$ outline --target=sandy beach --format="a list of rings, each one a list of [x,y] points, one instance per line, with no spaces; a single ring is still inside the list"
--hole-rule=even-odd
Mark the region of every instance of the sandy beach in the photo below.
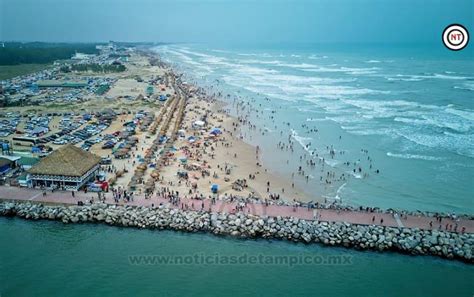
[[[238,138],[239,126],[238,120],[224,113],[222,107],[222,102],[192,97],[187,103],[182,129],[185,134],[176,141],[175,146],[178,150],[163,171],[164,182],[160,186],[168,187],[189,196],[202,196],[206,198],[212,197],[211,186],[216,183],[219,187],[218,194],[225,197],[229,195],[244,197],[253,197],[261,199],[271,199],[272,195],[274,200],[283,199],[287,201],[316,201],[317,197],[311,197],[301,189],[292,187],[292,183],[270,172],[261,161],[261,153],[257,148],[246,143]],[[190,178],[186,182],[178,177],[177,172],[186,168],[191,169],[189,173]],[[205,113],[207,121],[206,125],[198,129],[191,127],[195,121],[199,121]],[[216,136],[209,136],[209,131],[214,128],[218,128],[222,133]],[[192,143],[187,139],[191,136],[202,139]],[[247,186],[241,187],[234,185],[238,180]],[[180,160],[185,158],[191,166],[182,164]],[[193,184],[197,186],[196,190],[191,190]],[[208,146],[204,145],[204,141],[207,137]],[[208,173],[203,175],[202,170]]]
[[[134,58],[143,69],[154,68],[149,74],[158,73],[169,83],[164,86],[164,92],[173,94],[159,109],[147,108],[148,112],[152,113],[155,119],[151,129],[136,132],[137,145],[131,149],[131,158],[114,159],[110,170],[115,174],[113,187],[119,191],[134,191],[138,194],[178,193],[184,197],[207,199],[211,198],[218,199],[251,198],[259,200],[295,202],[293,201],[322,201],[317,197],[312,197],[302,189],[294,185],[292,181],[281,177],[270,171],[261,161],[262,153],[258,147],[251,146],[241,139],[241,124],[238,119],[229,115],[226,111],[226,104],[203,90],[180,80],[179,76],[167,67],[151,66],[139,58]],[[125,79],[106,94],[107,96],[124,97],[127,90],[135,97],[133,81]],[[120,115],[104,133],[112,133],[120,129],[123,123],[132,119],[131,115]],[[106,158],[110,155],[109,151],[101,149],[99,145],[94,145],[90,151]],[[141,76],[145,75],[146,70],[141,70]],[[213,191],[213,186],[218,189]]]

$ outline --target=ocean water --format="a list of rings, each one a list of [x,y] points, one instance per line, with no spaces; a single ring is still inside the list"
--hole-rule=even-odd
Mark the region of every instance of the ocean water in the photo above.
[[[246,141],[262,148],[264,163],[280,175],[289,178],[302,165],[309,180],[296,174],[295,183],[315,196],[350,204],[396,208],[464,213],[474,213],[473,185],[474,173],[474,61],[472,51],[453,53],[441,48],[334,46],[329,47],[307,46],[296,49],[288,47],[247,47],[227,49],[201,45],[181,44],[160,46],[155,49],[164,59],[183,73],[186,80],[203,86],[229,103],[230,112],[235,115],[246,116],[258,129],[244,129],[242,133]],[[275,149],[278,142],[290,140],[294,143],[294,153]],[[313,168],[307,167],[305,162],[312,158],[318,164]],[[326,184],[328,170],[337,177]],[[245,108],[235,106],[236,101],[245,102]]]
[[[474,269],[471,265],[426,257],[415,257],[386,253],[359,252],[340,248],[327,248],[316,245],[308,246],[277,241],[255,240],[237,240],[200,234],[118,228],[101,225],[66,225],[56,222],[40,221],[34,222],[17,219],[0,218],[0,296],[153,296],[329,296],[471,296],[474,292]],[[197,262],[183,265],[131,265],[130,256],[148,255],[163,256],[191,256],[196,255],[216,256],[264,256],[268,257],[285,255],[290,257],[311,256],[320,259],[344,257],[344,265],[262,265],[248,264],[239,260],[240,264],[202,265]]]
[[[264,163],[282,176],[289,178],[299,165],[312,177],[307,181],[297,175],[295,182],[313,195],[355,204],[414,209],[474,213],[472,194],[474,143],[474,103],[474,71],[472,55],[418,50],[374,48],[325,48],[311,47],[298,49],[252,47],[227,49],[197,45],[169,45],[156,48],[163,58],[185,73],[185,79],[204,85],[212,92],[222,92],[223,99],[228,101],[230,112],[236,115],[247,115],[259,129],[243,131],[245,140],[261,147],[264,152]],[[474,269],[471,265],[429,257],[414,257],[390,253],[360,252],[346,249],[263,240],[238,240],[199,234],[118,228],[101,225],[65,225],[55,222],[0,218],[0,296],[229,296],[404,296],[474,296]],[[183,265],[132,265],[129,257],[141,255],[174,256],[279,256],[298,257],[305,254],[320,259],[338,258],[351,259],[344,265],[254,265],[250,264],[216,265],[187,264]],[[346,180],[327,184],[319,180],[328,170],[349,176]],[[275,149],[277,143],[289,139],[295,143],[294,154]],[[298,158],[304,154],[318,162],[316,168],[310,170]],[[234,100],[246,102],[245,109],[235,108]],[[332,145],[336,154],[332,159],[327,147]],[[361,166],[362,173],[351,169]]]

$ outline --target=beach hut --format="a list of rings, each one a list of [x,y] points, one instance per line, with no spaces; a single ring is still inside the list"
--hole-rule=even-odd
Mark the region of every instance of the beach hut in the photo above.
[[[46,157],[42,159],[28,170],[29,178],[32,182],[32,187],[38,187],[43,186],[48,188],[53,187],[63,188],[69,190],[77,190],[90,181],[95,179],[99,169],[101,158],[93,154],[86,152],[79,148],[69,144],[55,151]]]

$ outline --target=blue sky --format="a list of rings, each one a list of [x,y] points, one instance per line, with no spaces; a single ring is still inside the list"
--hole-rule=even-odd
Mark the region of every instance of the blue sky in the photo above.
[[[474,0],[293,0],[246,0],[242,1],[218,0],[91,0],[0,0],[0,39],[5,40],[38,41],[145,41],[227,43],[354,43],[437,43],[445,26],[451,23],[461,23],[470,29],[472,37],[474,18]]]

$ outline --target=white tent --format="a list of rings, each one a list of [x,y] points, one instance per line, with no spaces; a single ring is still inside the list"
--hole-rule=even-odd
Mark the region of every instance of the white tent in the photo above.
[[[195,127],[202,128],[205,124],[206,123],[200,120],[198,120],[193,123],[193,127]]]

